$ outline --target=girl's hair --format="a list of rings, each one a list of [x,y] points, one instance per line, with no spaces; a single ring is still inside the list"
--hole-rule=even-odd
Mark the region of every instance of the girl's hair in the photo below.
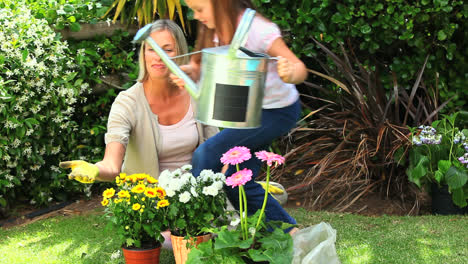
[[[150,34],[157,31],[162,31],[166,30],[171,33],[175,41],[176,55],[180,55],[188,53],[188,48],[186,40],[184,34],[182,30],[176,23],[171,20],[167,19],[161,19],[152,23]],[[139,65],[139,72],[137,80],[138,82],[142,82],[146,80],[148,76],[146,68],[145,59],[145,42],[143,42],[140,48],[138,61]],[[174,62],[179,65],[188,64],[188,56],[183,57],[174,59]]]
[[[213,39],[215,34],[219,36],[222,35],[228,38],[228,43],[220,43],[223,45],[228,45],[232,40],[236,29],[238,17],[240,13],[243,10],[247,8],[255,9],[250,0],[210,0],[213,9],[215,29],[210,29],[201,23],[198,23],[198,30],[197,39],[195,47],[196,51],[209,47],[213,47],[214,45]],[[192,55],[196,63],[201,63],[201,54]]]

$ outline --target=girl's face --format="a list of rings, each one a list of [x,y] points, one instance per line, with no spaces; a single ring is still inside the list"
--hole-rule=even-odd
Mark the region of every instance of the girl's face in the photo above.
[[[193,10],[194,14],[194,18],[196,19],[211,29],[215,29],[215,23],[214,19],[213,8],[211,2],[211,0],[187,0],[185,1],[189,8]]]
[[[151,78],[167,78],[170,72],[167,67],[151,46],[145,43],[145,48],[144,53],[146,69],[148,73]],[[150,34],[150,35],[158,45],[164,50],[166,54],[170,57],[176,56],[176,45],[175,40],[171,33],[167,30],[163,30],[161,31],[156,31]]]

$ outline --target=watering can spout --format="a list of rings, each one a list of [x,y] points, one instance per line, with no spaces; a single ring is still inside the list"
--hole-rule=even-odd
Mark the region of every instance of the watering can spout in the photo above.
[[[180,78],[184,80],[185,84],[185,87],[191,96],[197,101],[200,96],[200,91],[197,86],[189,76],[182,70],[179,67],[159,46],[150,35],[151,31],[152,23],[146,25],[142,28],[138,30],[132,42],[135,43],[140,43],[144,41],[151,46],[171,72]]]

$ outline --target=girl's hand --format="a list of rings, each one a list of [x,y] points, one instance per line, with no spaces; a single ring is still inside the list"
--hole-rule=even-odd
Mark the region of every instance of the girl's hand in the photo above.
[[[280,77],[285,83],[293,83],[294,77],[295,68],[295,64],[290,61],[284,57],[278,56],[279,59],[277,63],[277,70]]]
[[[173,83],[177,85],[180,89],[186,89],[184,88],[185,84],[185,81],[181,78],[172,73],[170,73],[169,77]],[[193,71],[191,65],[181,65],[180,68],[183,71],[189,76],[191,76]]]

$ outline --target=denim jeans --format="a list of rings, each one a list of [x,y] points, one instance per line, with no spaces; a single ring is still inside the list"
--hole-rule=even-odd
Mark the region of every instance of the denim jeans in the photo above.
[[[216,172],[220,172],[223,166],[220,160],[221,156],[230,149],[236,146],[243,146],[249,148],[252,154],[252,158],[238,165],[241,169],[246,168],[251,169],[253,174],[252,179],[244,185],[247,199],[247,206],[249,215],[253,214],[262,207],[265,192],[261,185],[253,181],[258,175],[262,166],[262,162],[254,156],[254,152],[262,150],[267,150],[272,141],[277,138],[288,133],[295,125],[300,116],[301,109],[299,100],[292,105],[282,108],[262,110],[262,123],[259,128],[247,129],[224,129],[220,132],[203,143],[194,152],[192,160],[192,171],[193,175],[198,176],[203,169],[210,169]],[[296,224],[295,219],[290,216],[274,198],[270,194],[268,200],[265,211],[266,221],[273,220]],[[232,188],[229,186],[224,186],[227,196],[235,208],[239,210],[238,188]],[[236,172],[235,166],[230,166],[225,176],[227,177]]]

